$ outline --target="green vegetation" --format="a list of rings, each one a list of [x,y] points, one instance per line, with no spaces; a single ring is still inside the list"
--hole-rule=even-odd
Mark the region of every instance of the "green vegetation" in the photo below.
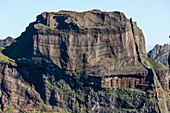
[[[48,111],[52,111],[52,107],[49,105],[44,104],[41,106],[41,110],[47,112]]]
[[[122,103],[126,104],[126,107],[125,108],[127,107],[127,108],[139,109],[140,107],[142,107],[141,105],[146,102],[147,99],[146,93],[142,91],[139,90],[130,89],[130,88],[120,88],[120,89],[117,89],[116,93],[118,100],[120,100],[122,103],[120,103],[120,106],[122,104],[122,109],[124,105]],[[119,102],[118,103],[119,103]]]
[[[12,64],[12,65],[16,65],[15,61],[14,60],[9,58],[2,53],[2,50],[5,48],[0,47],[0,61],[6,62]]]
[[[140,90],[128,88],[113,88],[97,90],[93,90],[95,89],[93,88],[78,90],[77,91],[73,89],[69,88],[69,87],[65,81],[63,80],[58,81],[57,84],[59,83],[59,85],[54,85],[47,80],[46,79],[46,83],[47,87],[52,87],[57,90],[59,96],[61,95],[65,96],[61,100],[63,104],[68,101],[69,101],[69,105],[67,107],[63,107],[55,106],[51,107],[50,105],[45,104],[41,104],[37,103],[37,105],[40,109],[40,111],[34,113],[69,113],[70,111],[75,112],[92,112],[91,109],[93,106],[93,105],[98,103],[103,106],[107,106],[109,107],[114,104],[115,105],[115,109],[112,110],[123,111],[133,111],[137,112],[143,107],[145,103],[150,102],[154,103],[157,101],[153,99],[149,99],[149,98],[145,92]],[[9,108],[6,113],[8,113],[12,111],[12,110],[13,109]],[[33,111],[24,111],[24,113],[33,113]],[[100,99],[102,99],[104,103],[100,103]],[[106,112],[107,110],[108,109],[103,109],[103,112]],[[86,102],[88,106],[84,106],[85,102]]]
[[[153,60],[145,56],[141,56],[142,60],[146,61],[151,68],[154,69],[166,69],[166,65],[165,67],[164,65]]]
[[[57,107],[55,107],[54,110],[55,112],[52,113],[71,113],[69,112],[68,111],[68,110],[63,108]]]
[[[12,105],[11,105],[3,112],[6,113],[13,113],[13,109],[14,109]]]

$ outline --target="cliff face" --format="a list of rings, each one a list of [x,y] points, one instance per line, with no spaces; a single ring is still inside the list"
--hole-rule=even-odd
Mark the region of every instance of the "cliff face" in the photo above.
[[[102,68],[103,72],[100,72],[97,70],[96,76],[100,76],[109,75],[108,72],[117,74],[118,73],[122,73],[123,70],[129,70],[128,67],[132,65],[132,68],[137,65],[139,66],[140,70],[142,70],[142,66],[138,61],[137,46],[134,45],[138,42],[139,52],[142,55],[146,53],[145,47],[145,43],[143,35],[141,30],[137,27],[135,23],[127,19],[123,13],[117,12],[103,12],[96,10],[80,13],[68,11],[62,11],[55,13],[43,13],[37,17],[37,20],[28,27],[25,33],[24,33],[18,38],[16,42],[6,49],[5,52],[11,57],[16,59],[20,58],[35,57],[44,57],[49,58],[59,67],[68,71],[76,71],[81,69],[84,65],[84,59],[88,67]],[[132,35],[134,31],[136,34],[136,36]],[[132,23],[135,29],[135,30],[132,29]],[[122,69],[122,71],[118,70]],[[106,68],[107,70],[103,69]]]
[[[16,65],[12,65],[8,63],[0,63],[1,83],[1,109],[6,110],[10,105],[22,112],[25,110],[35,111],[60,112],[106,112],[110,111],[115,112],[160,112],[167,107],[166,100],[164,99],[165,106],[162,108],[159,100],[158,93],[162,96],[165,89],[169,90],[169,73],[167,69],[159,65],[154,66],[157,70],[156,71],[152,70],[154,63],[149,61],[146,56],[145,43],[144,37],[142,31],[132,19],[128,20],[122,12],[103,12],[99,10],[93,10],[85,12],[62,11],[49,13],[45,12],[37,16],[37,20],[29,25],[26,30],[9,46],[2,51],[4,55],[15,60]],[[159,93],[157,90],[159,87]]]
[[[148,52],[148,57],[150,57],[150,58],[159,62],[163,64],[168,67],[170,67],[170,45],[169,44],[166,44],[162,45],[155,45],[155,46],[152,50]]]

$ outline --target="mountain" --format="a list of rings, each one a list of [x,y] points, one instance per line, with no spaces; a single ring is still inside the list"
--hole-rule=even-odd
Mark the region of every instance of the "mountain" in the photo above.
[[[15,39],[9,36],[5,39],[4,40],[0,40],[0,47],[4,47],[10,45],[14,40]]]
[[[163,64],[168,67],[170,67],[170,45],[169,44],[159,45],[157,43],[157,46],[156,44],[152,50],[148,52],[148,57]]]
[[[148,58],[145,47],[145,40],[142,31],[132,19],[127,19],[124,13],[116,11],[112,12],[105,12],[98,10],[94,10],[82,12],[68,11],[62,11],[56,12],[45,12],[37,16],[36,21],[30,24],[22,34],[9,46],[2,50],[2,53],[8,60],[0,62],[0,84],[1,82],[0,102],[2,111],[7,111],[12,110],[16,112],[23,112],[27,111],[34,112],[112,112],[127,112],[131,113],[138,112],[143,113],[160,112],[164,113],[170,111],[169,90],[169,69],[163,65]]]

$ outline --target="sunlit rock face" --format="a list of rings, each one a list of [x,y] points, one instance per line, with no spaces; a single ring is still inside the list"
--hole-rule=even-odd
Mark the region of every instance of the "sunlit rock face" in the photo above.
[[[160,45],[156,44],[158,45],[155,45],[153,49],[148,52],[148,57],[150,57],[150,58],[159,62],[163,64],[168,67],[170,67],[170,45],[168,44]]]
[[[26,30],[12,45],[12,46],[6,49],[5,53],[9,54],[9,56],[16,59],[21,58],[34,57],[32,56],[41,57],[45,57],[49,58],[59,67],[68,71],[77,71],[83,68],[84,64],[92,69],[97,67],[97,71],[93,70],[93,75],[98,76],[110,75],[110,73],[119,74],[130,72],[136,72],[136,70],[145,71],[145,70],[141,65],[138,60],[139,53],[144,56],[146,52],[145,47],[145,42],[144,37],[142,32],[132,20],[127,19],[123,13],[119,12],[102,12],[99,10],[91,10],[93,11],[82,12],[62,11],[49,13],[45,12],[38,16],[36,22],[32,23]],[[16,47],[15,51],[11,50]],[[135,71],[134,66],[137,67]]]

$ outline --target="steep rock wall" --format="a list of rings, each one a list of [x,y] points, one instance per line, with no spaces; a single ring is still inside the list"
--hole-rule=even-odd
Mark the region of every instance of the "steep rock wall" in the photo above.
[[[139,39],[134,39],[133,32],[130,20],[127,19],[123,13],[117,12],[103,12],[95,10],[84,12],[82,13],[66,11],[62,11],[55,13],[43,13],[37,17],[36,22],[32,23],[27,29],[17,40],[12,46],[8,47],[4,52],[9,56],[16,59],[21,58],[25,58],[33,56],[44,57],[48,57],[59,67],[69,71],[77,71],[81,69],[85,65],[89,67],[106,68],[103,72],[97,73],[96,76],[101,76],[108,75],[108,71],[111,73],[115,73],[122,74],[119,68],[124,68],[121,70],[129,70],[128,67],[139,67],[139,69],[145,71],[145,70],[140,64],[137,58],[138,56],[136,49],[135,42],[137,40],[139,45],[140,53],[144,55],[146,54],[144,37],[140,29],[134,24],[138,29],[138,38]],[[130,71],[137,71],[133,69]]]

